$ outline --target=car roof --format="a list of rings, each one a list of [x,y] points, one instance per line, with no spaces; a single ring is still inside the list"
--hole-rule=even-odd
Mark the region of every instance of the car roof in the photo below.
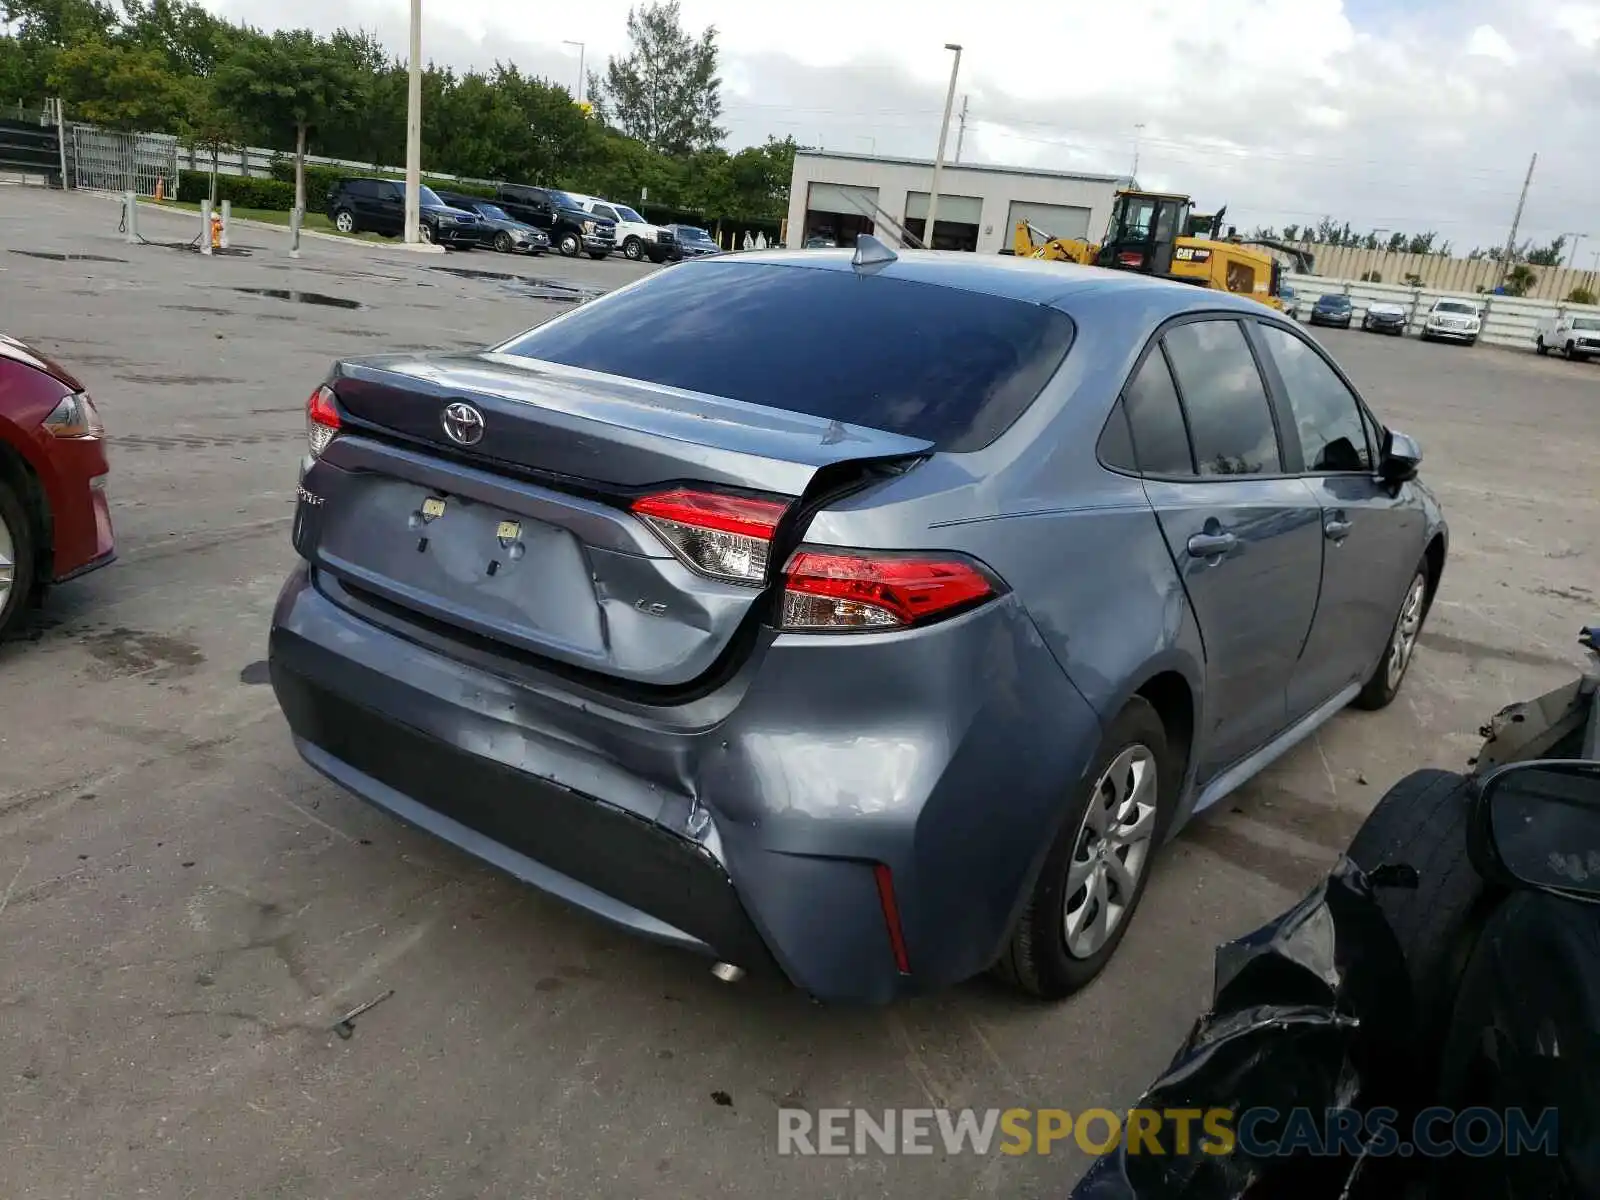
[[[1003,255],[981,255],[961,252],[900,250],[896,261],[867,269],[878,275],[984,293],[1021,302],[1052,305],[1069,312],[1079,304],[1098,304],[1111,301],[1136,303],[1160,318],[1192,310],[1235,310],[1257,315],[1270,311],[1253,299],[1137,273]],[[852,271],[853,250],[842,250],[758,251],[718,256],[718,262],[745,262],[802,269]]]

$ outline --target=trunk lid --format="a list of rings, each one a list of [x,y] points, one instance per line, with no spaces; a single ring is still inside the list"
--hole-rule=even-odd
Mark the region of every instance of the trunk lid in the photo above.
[[[689,568],[628,504],[634,496],[680,488],[749,491],[797,502],[842,468],[916,458],[931,451],[930,442],[806,415],[504,355],[484,353],[434,357],[395,355],[342,362],[331,381],[346,420],[342,431],[306,475],[295,539],[302,555],[358,591],[421,618],[619,680],[663,689],[690,686],[717,664],[767,589],[708,577]],[[464,447],[447,436],[442,414],[450,404],[469,404],[481,417],[480,440]]]

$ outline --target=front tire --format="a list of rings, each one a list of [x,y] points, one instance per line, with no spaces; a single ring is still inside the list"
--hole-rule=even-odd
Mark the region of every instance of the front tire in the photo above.
[[[1429,605],[1427,565],[1421,564],[1408,587],[1383,654],[1363,688],[1353,702],[1356,707],[1374,711],[1386,707],[1398,694],[1416,647]]]
[[[339,209],[334,214],[333,223],[336,230],[342,234],[352,235],[357,232],[355,217],[352,211],[347,209]]]
[[[0,481],[0,638],[19,623],[27,609],[35,591],[35,555],[31,522],[19,498],[5,482]]]
[[[512,240],[508,232],[502,231],[496,234],[493,245],[495,250],[502,253],[510,253],[512,249]]]
[[[1545,343],[1541,334],[1536,337],[1536,353],[1541,356],[1547,356],[1549,353],[1549,348]]]
[[[425,223],[419,223],[418,230],[418,237],[421,242],[427,244],[431,244],[435,241],[432,227]]]
[[[1131,922],[1150,874],[1151,861],[1178,785],[1177,770],[1161,720],[1149,702],[1135,696],[1108,727],[1095,760],[1078,789],[1009,942],[994,970],[999,977],[1029,994],[1047,1000],[1061,1000],[1089,984],[1109,962]]]
[[[577,257],[581,251],[581,241],[577,235],[569,232],[561,235],[558,244],[559,252],[566,257]]]

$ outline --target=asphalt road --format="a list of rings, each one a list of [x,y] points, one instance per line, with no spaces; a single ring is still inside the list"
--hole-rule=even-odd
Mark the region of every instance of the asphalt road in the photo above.
[[[647,270],[620,261],[511,260],[483,253],[434,257],[312,240],[293,264],[278,232],[241,231],[249,257],[208,259],[159,245],[124,246],[108,201],[0,186],[0,323],[79,370],[109,422],[120,563],[56,592],[34,626],[0,652],[0,1196],[27,1197],[626,1197],[700,1195],[947,1197],[1062,1195],[1086,1164],[1075,1152],[1024,1158],[793,1158],[777,1156],[778,1106],[1126,1106],[1167,1059],[1208,993],[1212,946],[1278,912],[1328,867],[1385,787],[1417,766],[1463,767],[1492,711],[1563,681],[1577,664],[1575,629],[1600,609],[1593,587],[1600,554],[1600,367],[1345,333],[1322,334],[1388,422],[1419,437],[1455,535],[1443,589],[1402,698],[1384,714],[1347,713],[1169,846],[1119,957],[1091,990],[1058,1008],[1026,1004],[984,981],[881,1011],[824,1008],[772,985],[717,983],[701,961],[613,933],[361,805],[299,763],[263,676],[269,606],[292,558],[288,535],[305,397],[337,355],[388,348],[481,346],[564,310],[542,284],[454,275],[438,268],[501,271],[568,286],[613,287]],[[141,229],[153,241],[188,239],[192,223],[146,212]],[[392,989],[346,1041],[329,1031],[340,1014]],[[104,255],[115,262],[32,258],[18,251]]]

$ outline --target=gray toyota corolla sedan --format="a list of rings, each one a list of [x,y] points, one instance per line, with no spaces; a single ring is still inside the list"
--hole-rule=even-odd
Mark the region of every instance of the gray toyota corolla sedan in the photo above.
[[[292,535],[301,560],[278,600],[270,637],[271,680],[303,757],[362,798],[597,916],[736,968],[774,968],[817,998],[881,1001],[995,969],[1032,994],[1061,998],[1095,977],[1128,929],[1160,841],[1352,703],[1379,709],[1397,694],[1442,573],[1448,537],[1436,501],[1417,480],[1418,446],[1380,422],[1330,357],[1291,322],[1252,301],[1148,277],[1001,257],[891,252],[867,239],[855,249],[716,257],[669,267],[483,353],[379,356],[341,361],[308,403],[310,449]]]

